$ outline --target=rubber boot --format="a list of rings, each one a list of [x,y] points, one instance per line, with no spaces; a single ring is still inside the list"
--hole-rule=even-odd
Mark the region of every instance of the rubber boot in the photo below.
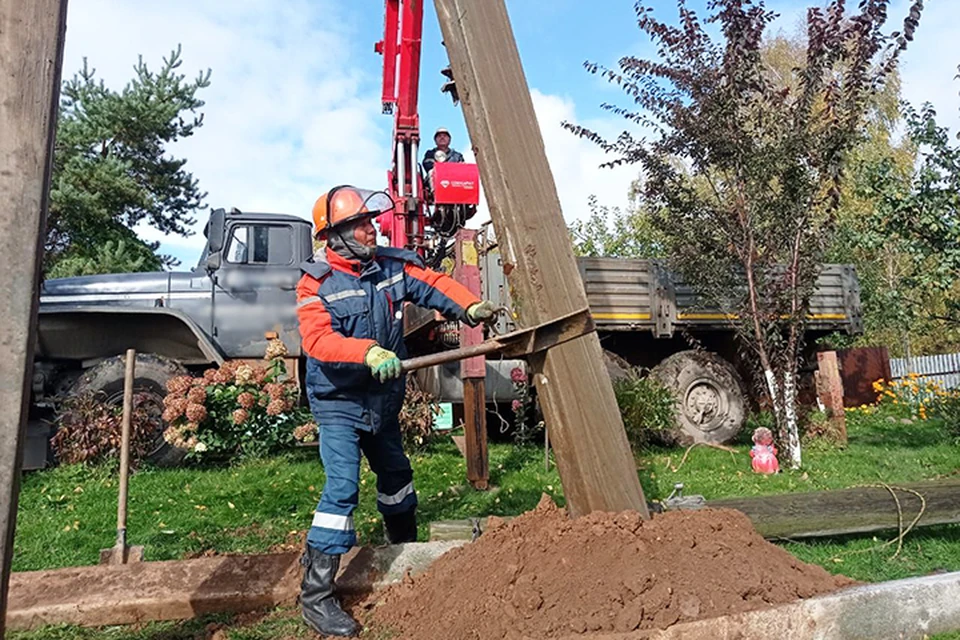
[[[335,595],[334,582],[340,563],[340,555],[327,555],[313,548],[308,544],[301,561],[304,568],[300,599],[303,619],[312,630],[321,635],[327,636],[350,637],[357,635],[359,631],[359,625],[350,615],[343,611]]]
[[[417,528],[416,509],[414,508],[406,512],[389,516],[384,516],[384,521],[386,533],[386,537],[388,544],[397,544],[409,542],[415,542],[417,537]]]

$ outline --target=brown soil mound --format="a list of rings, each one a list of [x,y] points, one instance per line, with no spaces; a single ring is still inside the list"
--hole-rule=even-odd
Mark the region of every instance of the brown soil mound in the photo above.
[[[638,629],[665,628],[679,622],[739,612],[820,595],[854,583],[843,576],[832,576],[820,567],[804,564],[783,550],[765,541],[753,528],[748,518],[738,511],[709,509],[693,512],[668,512],[644,522],[636,512],[596,513],[572,521],[545,496],[537,508],[506,524],[494,525],[475,542],[445,554],[424,573],[385,590],[372,614],[372,625],[396,632],[406,640],[439,640],[548,638],[590,632],[626,632]]]

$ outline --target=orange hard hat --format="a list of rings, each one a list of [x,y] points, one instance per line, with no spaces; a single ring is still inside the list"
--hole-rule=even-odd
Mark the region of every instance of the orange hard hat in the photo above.
[[[347,185],[336,187],[320,196],[315,202],[312,213],[315,229],[315,233],[318,237],[325,234],[329,230],[345,223],[368,217],[376,217],[394,208],[394,204],[392,199],[386,192],[361,189]]]

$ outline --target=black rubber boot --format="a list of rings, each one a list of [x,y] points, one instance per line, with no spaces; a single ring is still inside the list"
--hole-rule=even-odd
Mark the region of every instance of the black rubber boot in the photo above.
[[[386,532],[386,537],[388,544],[397,544],[409,542],[415,542],[417,537],[417,528],[416,509],[414,508],[406,512],[389,516],[384,516],[384,521]]]
[[[300,599],[303,619],[310,628],[317,633],[327,636],[352,637],[359,633],[359,625],[350,615],[343,611],[335,595],[334,582],[340,563],[340,555],[327,555],[313,548],[308,544],[301,560],[304,570]]]

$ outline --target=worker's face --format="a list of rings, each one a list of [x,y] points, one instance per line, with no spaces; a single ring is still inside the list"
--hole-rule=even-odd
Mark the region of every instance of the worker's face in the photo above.
[[[355,240],[363,246],[371,247],[375,247],[377,242],[377,231],[371,219],[369,218],[358,222],[355,226],[353,231]]]
[[[435,141],[438,147],[438,148],[446,150],[449,146],[451,141],[451,137],[447,134],[442,133],[436,136]]]

